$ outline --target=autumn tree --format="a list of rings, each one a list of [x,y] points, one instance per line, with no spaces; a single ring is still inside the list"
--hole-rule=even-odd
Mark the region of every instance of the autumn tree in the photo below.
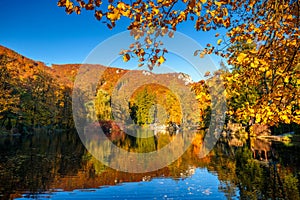
[[[10,130],[11,129],[13,125],[12,123],[16,124],[18,120],[20,107],[19,106],[20,98],[18,82],[15,77],[16,76],[17,76],[16,70],[15,70],[9,66],[11,64],[9,64],[12,60],[6,56],[4,55],[0,55],[0,83],[1,81],[0,88],[0,127],[6,126],[6,128]]]
[[[194,54],[202,56],[214,53],[225,58],[228,64],[235,69],[224,80],[228,86],[228,98],[244,102],[239,107],[234,106],[234,102],[230,104],[230,114],[236,116],[239,120],[246,121],[250,124],[259,123],[274,125],[281,123],[295,123],[300,124],[299,96],[300,80],[299,60],[300,36],[300,6],[298,0],[228,0],[185,0],[129,1],[110,1],[106,4],[99,0],[58,0],[58,6],[64,7],[68,14],[75,12],[79,15],[83,9],[93,11],[96,19],[102,21],[111,29],[115,27],[118,21],[125,18],[132,35],[137,41],[126,50],[122,51],[124,61],[128,61],[132,57],[138,57],[141,64],[147,63],[149,68],[162,64],[165,60],[164,54],[168,52],[159,40],[160,36],[167,35],[172,38],[179,24],[194,20],[196,31],[213,31],[217,39],[216,44],[209,44],[203,49],[196,50]],[[245,87],[248,91],[244,93]]]
[[[69,129],[74,127],[74,125],[72,113],[72,89],[63,85],[59,84],[60,85],[52,85],[52,89],[49,92],[53,94],[54,91],[54,99],[52,96],[52,105],[56,105],[55,106],[52,111],[52,115],[54,119],[54,123],[52,120],[51,124],[53,124],[57,127]]]
[[[141,125],[146,124],[150,124],[154,122],[155,114],[155,106],[156,102],[155,95],[151,94],[148,90],[150,90],[148,88],[144,88],[141,92],[137,93],[137,94],[134,99],[134,103],[133,101],[130,106],[131,112],[130,114],[133,121],[137,124]]]
[[[60,102],[58,106],[57,103],[59,96],[59,86],[55,82],[53,78],[47,73],[43,71],[37,70],[34,74],[29,76],[23,80],[23,92],[21,93],[20,104],[22,114],[23,122],[25,126],[36,127],[40,127],[44,126],[44,127],[57,124],[59,120],[57,120],[58,115],[63,118],[67,117],[61,113],[60,113],[59,109],[63,106],[63,102]]]
[[[101,89],[99,89],[97,93],[97,95],[95,101],[95,108],[98,120],[110,120],[112,119],[111,102],[111,98],[109,94],[105,91]]]

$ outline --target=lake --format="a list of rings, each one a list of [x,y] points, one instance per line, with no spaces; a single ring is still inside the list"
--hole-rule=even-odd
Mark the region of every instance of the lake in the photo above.
[[[267,141],[267,140],[221,137],[210,154],[203,158],[199,158],[198,154],[201,147],[197,141],[192,143],[187,149],[184,154],[169,165],[151,172],[137,173],[126,173],[108,167],[97,160],[86,149],[76,132],[47,133],[39,132],[32,135],[15,137],[5,136],[0,136],[0,198],[5,199],[143,199],[283,199],[299,199],[299,190],[300,168],[299,164],[300,152],[300,145],[291,143],[287,144]],[[142,138],[145,140],[139,141],[128,135],[123,135],[113,138],[114,144],[128,151],[137,152],[145,151],[146,152],[161,148],[173,139],[174,135],[164,133],[155,138]],[[109,154],[111,150],[107,147],[100,150]],[[106,160],[116,161],[116,157],[110,157]],[[121,165],[127,158],[118,160]],[[195,135],[202,139],[201,132]]]

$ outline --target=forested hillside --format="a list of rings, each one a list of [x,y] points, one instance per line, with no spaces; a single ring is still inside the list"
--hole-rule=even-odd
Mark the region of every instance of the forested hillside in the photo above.
[[[0,77],[1,81],[0,92],[0,125],[2,132],[23,133],[29,133],[35,128],[68,129],[74,127],[72,116],[72,89],[80,64],[52,65],[50,67],[41,62],[29,59],[7,48],[0,46]],[[181,123],[182,117],[180,103],[175,94],[167,88],[156,84],[150,84],[139,88],[131,96],[128,100],[128,104],[124,106],[130,114],[134,122],[140,125],[156,123],[165,124],[170,122]],[[96,96],[93,102],[95,106],[96,113],[98,120],[105,121],[113,120],[111,105],[111,96],[117,84],[124,75],[130,71],[119,68],[106,67],[99,65],[91,65],[91,71],[94,67],[103,69],[104,73],[99,78],[98,86],[95,88]],[[165,81],[167,85],[172,83],[176,86],[191,84],[190,76],[182,73],[159,74],[138,70],[134,70],[130,72],[130,76],[156,78]],[[154,107],[156,114],[154,120],[153,115],[149,114],[149,109],[155,105],[160,105]],[[139,81],[139,79],[132,79],[130,85],[136,85]],[[118,95],[119,98],[124,98],[123,95]],[[86,110],[82,110],[84,117]],[[193,118],[196,120],[196,114]]]

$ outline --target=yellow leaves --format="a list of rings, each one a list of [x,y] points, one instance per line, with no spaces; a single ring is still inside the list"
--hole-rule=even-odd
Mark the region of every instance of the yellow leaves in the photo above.
[[[255,117],[255,110],[252,108],[248,108],[248,111],[251,117]]]
[[[297,40],[295,39],[291,41],[288,43],[288,46],[292,45],[290,46],[296,46],[297,44]]]
[[[256,59],[255,57],[253,62],[251,62],[250,66],[253,68],[257,68],[259,64],[259,62],[257,58]]]
[[[162,56],[160,56],[158,60],[158,61],[159,64],[163,64],[165,62],[165,58]]]
[[[205,4],[207,1],[208,0],[200,0],[202,4]]]
[[[238,63],[239,62],[242,62],[247,56],[248,55],[244,53],[240,53],[237,58]]]
[[[286,19],[291,20],[293,19],[293,15],[291,14],[287,16]]]
[[[69,1],[71,0],[66,0],[65,7],[66,8],[65,11],[69,14],[71,14],[73,11],[74,5],[73,7],[73,2]]]
[[[126,4],[123,2],[119,2],[117,6],[118,9],[125,10],[126,8]]]
[[[274,113],[270,111],[268,111],[267,114],[268,117],[270,117],[274,115]]]
[[[121,16],[120,13],[119,9],[113,9],[113,11],[108,13],[107,14],[107,18],[112,21],[114,21],[119,20]]]
[[[128,62],[130,59],[130,55],[126,53],[126,54],[123,55],[123,60],[124,62]]]
[[[261,121],[261,115],[260,114],[256,114],[256,118],[255,121],[256,123],[260,123]]]
[[[288,76],[287,75],[284,79],[284,81],[285,83],[289,83],[290,77]]]
[[[159,14],[159,9],[157,7],[153,7],[155,8],[152,8],[152,10],[155,15]]]
[[[261,66],[257,69],[261,72],[266,72],[267,69],[265,67]],[[255,68],[254,66],[253,68]]]
[[[203,51],[199,54],[200,59],[201,58],[205,58],[204,57],[206,53]]]
[[[268,64],[265,60],[261,59],[259,61],[261,65],[266,66],[267,70],[268,68],[267,69]]]
[[[290,124],[291,120],[290,120],[289,116],[285,115],[280,115],[280,119],[284,121],[285,122],[283,123]]]
[[[204,92],[200,92],[196,97],[196,98],[200,103],[204,103],[210,101],[210,97],[209,94],[208,94]]]
[[[247,39],[247,43],[250,44],[254,41],[251,39]]]
[[[272,73],[269,69],[266,73],[266,78],[270,78],[272,74]]]
[[[217,5],[219,7],[221,7],[223,3],[224,2],[220,2],[216,1],[214,2],[216,6]]]
[[[66,0],[66,5],[65,5],[67,9],[72,9],[73,7],[73,2],[69,1],[71,0]]]
[[[181,11],[178,17],[178,21],[180,22],[187,19],[187,13],[182,11]]]
[[[219,39],[217,42],[218,45],[220,45],[222,41],[222,39]]]
[[[255,26],[254,31],[256,33],[260,33],[262,30],[260,28],[256,28]]]
[[[125,17],[130,17],[131,15],[131,11],[129,9],[125,11],[122,10],[121,13],[121,15]]]
[[[213,17],[215,17],[217,13],[215,10],[209,11],[211,10],[207,10],[207,14],[208,13]]]
[[[62,107],[64,107],[64,102],[60,102],[59,106]]]
[[[228,12],[227,8],[224,8],[222,9],[224,16],[228,16]]]

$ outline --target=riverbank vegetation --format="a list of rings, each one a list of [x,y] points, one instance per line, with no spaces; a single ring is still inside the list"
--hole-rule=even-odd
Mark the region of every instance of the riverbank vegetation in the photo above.
[[[299,90],[299,69],[293,69],[288,82],[283,80],[276,83],[282,90],[276,89],[279,96],[273,98],[271,94],[265,94],[265,81],[271,81],[272,77],[262,77],[260,81],[257,74],[255,80],[244,79],[244,70],[235,68],[230,70],[223,65],[221,69],[210,75],[206,81],[202,80],[196,83],[190,83],[186,86],[187,75],[182,73],[174,74],[154,74],[147,72],[154,77],[165,80],[169,80],[178,91],[182,84],[193,92],[196,103],[192,111],[186,112],[190,115],[183,116],[182,101],[187,101],[191,99],[179,99],[177,94],[164,86],[157,84],[144,85],[136,90],[131,96],[127,103],[117,108],[112,106],[112,94],[122,76],[126,74],[128,70],[98,66],[104,69],[104,73],[97,86],[95,99],[89,104],[84,105],[81,111],[82,117],[107,123],[117,117],[125,121],[129,119],[118,117],[123,111],[130,113],[131,122],[142,126],[159,125],[174,125],[179,126],[185,123],[194,124],[203,128],[207,127],[211,118],[211,100],[210,85],[221,79],[226,89],[225,95],[227,103],[226,121],[240,124],[249,132],[258,129],[257,125],[265,125],[267,129],[271,128],[273,133],[280,134],[287,132],[299,132],[299,102],[297,97]],[[80,65],[55,65],[51,67],[46,66],[42,63],[28,59],[4,47],[1,47],[0,58],[1,71],[0,78],[2,83],[0,87],[1,94],[0,124],[2,133],[30,133],[33,129],[44,128],[53,130],[74,128],[72,116],[72,89],[74,80]],[[137,77],[146,76],[144,71],[133,71]],[[88,113],[91,105],[96,109],[94,114]],[[125,98],[126,94],[119,93],[116,98]],[[133,81],[132,85],[138,83]],[[269,101],[265,101],[268,96]]]

